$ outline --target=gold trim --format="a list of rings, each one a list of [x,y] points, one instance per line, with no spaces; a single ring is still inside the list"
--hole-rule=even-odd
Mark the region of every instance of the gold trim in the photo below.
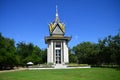
[[[49,25],[50,32],[51,34],[55,26],[53,23]],[[64,33],[65,31],[65,29],[64,26],[65,28],[64,24],[60,23],[58,23],[58,24],[62,30]]]
[[[64,33],[64,30],[65,32],[64,25],[62,23],[59,23],[60,27]]]
[[[50,32],[52,32],[54,28],[54,24],[50,24]]]

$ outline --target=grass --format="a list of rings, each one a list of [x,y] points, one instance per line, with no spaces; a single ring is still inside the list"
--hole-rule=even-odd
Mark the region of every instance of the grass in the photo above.
[[[8,72],[0,73],[0,80],[120,80],[120,70],[109,68],[91,68],[89,69],[62,69],[46,70],[26,70],[22,71]]]

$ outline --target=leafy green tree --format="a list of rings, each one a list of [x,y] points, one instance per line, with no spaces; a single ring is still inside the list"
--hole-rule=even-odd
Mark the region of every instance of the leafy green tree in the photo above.
[[[17,54],[19,57],[21,61],[20,63],[22,63],[19,65],[26,65],[27,62],[32,62],[36,65],[37,64],[42,63],[42,58],[41,54],[42,56],[42,51],[39,47],[34,45],[31,43],[25,44],[27,43],[21,42],[17,44]]]
[[[69,48],[69,63],[77,63],[77,57],[72,49]]]
[[[99,42],[98,45],[99,43],[100,50],[99,55],[101,60],[101,64],[116,64],[120,65],[120,57],[119,59],[120,55],[120,36],[118,33],[117,35],[113,36],[110,35],[102,40],[97,41]]]
[[[98,45],[90,42],[83,42],[79,44],[78,45],[73,47],[73,51],[74,50],[78,60],[78,63],[82,63],[95,64],[97,63],[97,59],[96,56],[99,52]]]
[[[114,61],[116,61],[116,62],[120,67],[120,33],[118,34],[112,38],[113,40],[113,44],[110,46],[115,46],[111,49],[115,52],[114,53],[112,56]]]
[[[109,45],[107,42],[107,38],[106,38],[102,40],[99,40],[99,47],[100,49],[99,56],[98,56],[100,60],[100,64],[110,64],[111,60],[111,55],[112,51],[111,53],[111,47],[110,49],[108,45]]]
[[[40,55],[42,59],[42,63],[47,63],[47,49],[44,49],[42,50]]]
[[[0,69],[7,69],[8,67],[13,68],[13,66],[15,66],[18,62],[17,63],[18,59],[17,61],[15,53],[16,49],[14,44],[14,40],[12,39],[6,38],[1,35],[1,32],[0,35]]]

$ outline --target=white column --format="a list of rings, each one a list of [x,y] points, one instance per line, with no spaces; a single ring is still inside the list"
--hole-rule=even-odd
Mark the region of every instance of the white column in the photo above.
[[[69,63],[69,58],[68,51],[68,47],[66,43],[66,41],[63,42],[64,50],[64,63]]]
[[[48,63],[53,63],[53,41],[52,41],[48,44],[47,53],[47,63],[50,64]]]
[[[50,60],[49,59],[49,55],[50,53],[49,52],[50,44],[48,44],[47,53],[47,63],[48,65]]]
[[[61,56],[61,64],[63,64],[63,53],[62,46],[63,48],[62,44],[62,40],[61,43],[61,49],[60,47],[61,53],[60,52]]]
[[[55,48],[56,42],[54,40],[53,49],[54,50],[53,53],[54,56],[53,63],[56,64],[56,52]]]
[[[51,56],[50,54],[51,58],[51,63],[53,63],[53,41],[51,41]]]

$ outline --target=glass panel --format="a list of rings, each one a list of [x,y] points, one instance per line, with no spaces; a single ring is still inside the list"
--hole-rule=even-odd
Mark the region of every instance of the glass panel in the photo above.
[[[56,53],[56,63],[59,63],[57,64],[61,63],[61,50],[58,50],[57,48]]]

